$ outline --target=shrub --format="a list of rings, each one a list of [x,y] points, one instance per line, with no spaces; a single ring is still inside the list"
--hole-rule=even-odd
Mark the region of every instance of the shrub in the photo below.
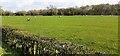
[[[90,49],[87,47],[85,47],[81,45],[76,45],[71,43],[60,41],[55,41],[57,40],[53,38],[41,37],[37,35],[33,34],[23,31],[21,31],[17,29],[13,28],[9,26],[3,26],[2,28],[2,32],[3,42],[4,42],[9,45],[9,47],[17,50],[20,49],[20,54],[27,55],[34,55],[47,54],[51,55],[56,54],[56,55],[71,54],[101,54],[100,52],[96,52],[91,49]]]

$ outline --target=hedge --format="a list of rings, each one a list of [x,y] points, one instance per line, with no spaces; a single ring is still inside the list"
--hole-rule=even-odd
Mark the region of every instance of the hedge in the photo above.
[[[100,52],[93,51],[92,49],[91,49],[82,45],[76,45],[68,42],[60,41],[56,41],[56,39],[52,38],[43,37],[33,34],[32,34],[28,32],[19,30],[20,29],[13,28],[9,26],[4,26],[3,25],[2,30],[3,43],[6,43],[9,47],[18,50],[16,51],[20,51],[19,54],[26,55],[33,55],[31,56],[35,55],[39,55],[43,54],[54,55],[54,54],[56,55],[71,54],[94,54],[98,55],[102,53]]]

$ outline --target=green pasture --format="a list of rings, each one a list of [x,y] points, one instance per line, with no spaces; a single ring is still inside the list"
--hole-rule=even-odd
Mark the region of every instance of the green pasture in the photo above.
[[[23,31],[27,31],[32,33],[39,34],[41,36],[45,36],[49,38],[55,38],[60,41],[65,41],[70,42],[75,44],[87,46],[94,49],[98,51],[100,51],[108,53],[112,53],[114,54],[118,52],[118,16],[61,16],[63,17],[55,16],[8,16],[10,17],[6,16],[3,16],[2,19],[2,25],[9,25],[16,28],[21,29]],[[27,18],[30,18],[30,21],[27,21]]]

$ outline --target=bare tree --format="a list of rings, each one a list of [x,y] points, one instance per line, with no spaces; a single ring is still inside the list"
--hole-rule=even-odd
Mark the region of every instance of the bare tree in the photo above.
[[[1,17],[4,11],[2,8],[2,6],[0,6],[0,15]]]
[[[51,5],[48,7],[47,6],[48,13],[52,15],[57,15],[58,14],[58,10],[55,6]]]

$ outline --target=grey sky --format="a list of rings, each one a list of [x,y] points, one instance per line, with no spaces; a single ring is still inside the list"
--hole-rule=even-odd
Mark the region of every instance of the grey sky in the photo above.
[[[4,10],[18,11],[19,10],[29,10],[33,9],[31,10],[36,9],[46,9],[47,6],[52,5],[56,6],[58,8],[64,8],[68,7],[79,6],[79,7],[85,5],[100,4],[104,4],[102,3],[106,4],[107,3],[112,4],[116,4],[120,1],[118,0],[0,0],[0,4]]]

